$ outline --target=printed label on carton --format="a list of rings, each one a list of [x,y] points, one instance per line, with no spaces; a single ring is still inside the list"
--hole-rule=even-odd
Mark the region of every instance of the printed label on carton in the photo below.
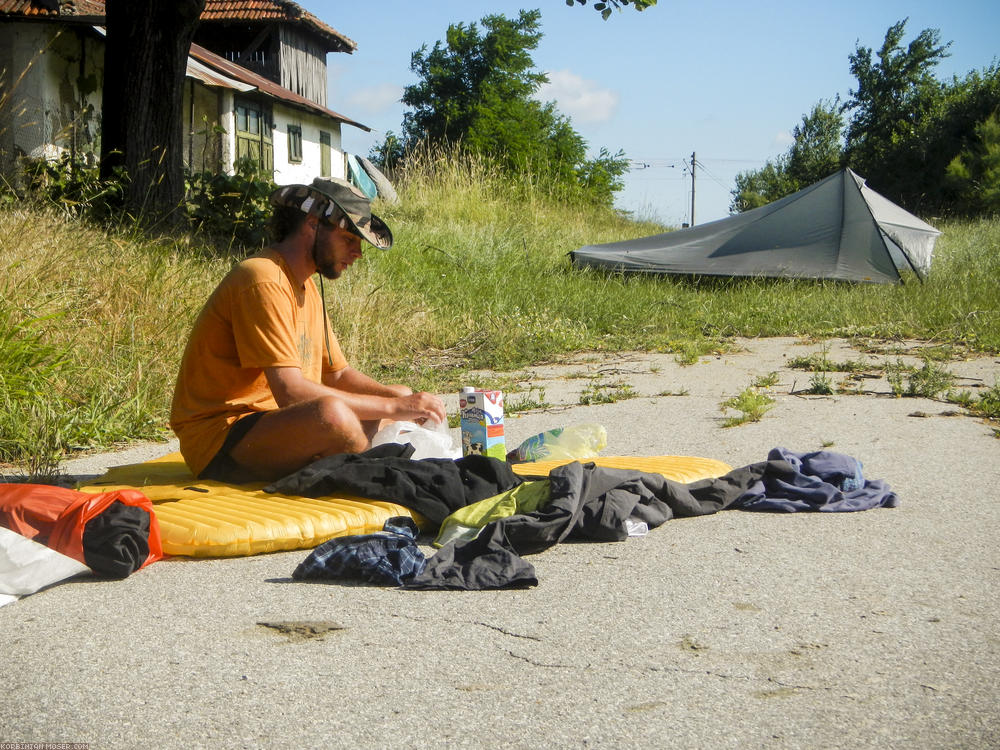
[[[506,456],[504,433],[503,408],[503,395],[501,391],[476,391],[459,393],[463,455],[480,454],[504,460]]]

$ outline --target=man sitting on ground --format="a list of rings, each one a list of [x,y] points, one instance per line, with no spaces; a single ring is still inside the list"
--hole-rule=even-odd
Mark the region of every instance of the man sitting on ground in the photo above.
[[[317,179],[310,185],[282,186],[271,195],[273,245],[236,265],[217,287],[198,316],[183,357],[173,399],[170,424],[179,439],[181,451],[188,466],[199,478],[230,482],[277,479],[327,455],[367,450],[381,420],[444,421],[447,415],[441,398],[400,385],[385,385],[349,366],[330,328],[322,300],[311,277],[315,272],[334,280],[362,255],[362,238],[381,250],[392,246],[392,233],[383,221],[371,213],[368,198],[346,181]]]

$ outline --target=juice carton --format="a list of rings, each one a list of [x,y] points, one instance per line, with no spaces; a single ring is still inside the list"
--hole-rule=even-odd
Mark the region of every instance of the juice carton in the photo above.
[[[491,456],[503,461],[506,456],[504,431],[503,400],[502,391],[487,391],[470,388],[463,388],[459,395],[463,455],[478,454]]]

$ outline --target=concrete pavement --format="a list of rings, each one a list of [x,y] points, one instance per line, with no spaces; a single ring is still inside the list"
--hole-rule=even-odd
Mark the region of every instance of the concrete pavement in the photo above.
[[[608,455],[702,455],[740,466],[763,459],[774,445],[802,452],[826,447],[862,459],[867,477],[886,479],[900,497],[900,507],[849,514],[763,514],[734,511],[669,522],[648,535],[613,544],[567,543],[530,558],[540,578],[536,589],[489,592],[420,592],[343,583],[294,583],[290,574],[308,551],[219,560],[168,559],[119,582],[83,579],[60,585],[0,608],[0,742],[78,742],[97,748],[361,747],[964,748],[1000,747],[1000,497],[1000,443],[989,426],[940,401],[893,397],[885,379],[863,379],[863,395],[806,396],[810,375],[786,365],[821,347],[788,339],[745,340],[745,350],[680,367],[671,355],[581,355],[574,363],[533,369],[523,375],[552,406],[507,419],[510,446],[548,427],[597,421],[609,430]],[[773,371],[775,406],[761,421],[723,430],[720,403]],[[944,364],[961,379],[957,385],[980,393],[1000,376],[996,357]],[[102,473],[109,465],[175,449],[169,444],[79,460],[67,468],[81,477]],[[580,393],[601,384],[627,383],[638,396],[600,405],[579,406]],[[863,356],[845,342],[833,342],[827,353],[836,362]]]

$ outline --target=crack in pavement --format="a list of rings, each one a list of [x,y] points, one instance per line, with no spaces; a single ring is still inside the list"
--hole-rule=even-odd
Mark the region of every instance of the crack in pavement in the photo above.
[[[585,669],[589,667],[589,664],[584,667],[580,667],[575,665],[556,663],[549,664],[536,661],[528,657],[517,654],[512,651],[507,650],[508,655],[512,657],[526,662],[534,666],[546,668],[573,669]]]
[[[541,642],[543,639],[535,636],[521,634],[510,631],[498,626],[486,622],[476,621],[472,624],[474,624],[489,628],[508,636]]]

